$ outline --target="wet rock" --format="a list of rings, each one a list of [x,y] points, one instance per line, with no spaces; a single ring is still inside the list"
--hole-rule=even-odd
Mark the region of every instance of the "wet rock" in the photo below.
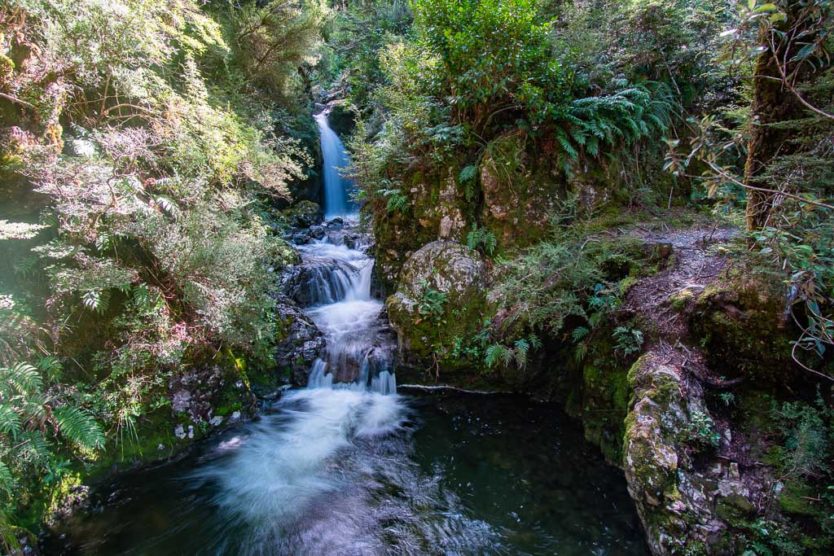
[[[344,221],[341,217],[337,217],[327,222],[326,226],[328,230],[342,230],[344,227]]]
[[[310,229],[306,229],[292,234],[291,233],[290,240],[297,245],[302,245],[309,244],[313,239],[309,230]]]
[[[358,241],[360,237],[358,234],[350,234],[343,236],[343,241],[344,245],[350,249],[356,249],[358,245]]]
[[[314,239],[319,240],[325,237],[326,231],[324,227],[320,225],[317,225],[310,227],[308,232],[310,236]]]
[[[47,527],[51,529],[69,520],[74,516],[82,515],[92,510],[94,506],[90,487],[82,484],[69,484],[62,480],[55,492],[55,498],[45,521]],[[28,545],[29,539],[23,535],[19,540],[22,546],[22,554],[38,554]],[[65,488],[64,494],[59,492]],[[16,551],[11,554],[18,554]]]
[[[300,264],[286,270],[282,278],[282,290],[287,297],[302,307],[308,307],[324,303],[330,303],[343,298],[347,291],[350,278],[356,274],[359,270],[349,262],[328,257],[308,257]]]
[[[290,299],[282,298],[278,304],[278,315],[281,323],[282,337],[276,348],[275,359],[280,371],[287,373],[292,383],[297,386],[306,386],[311,368],[315,360],[321,356],[326,344],[323,334],[307,315],[294,303]]]

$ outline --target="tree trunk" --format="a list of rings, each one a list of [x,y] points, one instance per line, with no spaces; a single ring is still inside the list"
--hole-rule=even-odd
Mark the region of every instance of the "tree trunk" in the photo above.
[[[767,48],[758,57],[754,73],[754,97],[752,105],[753,125],[748,145],[748,154],[745,166],[744,181],[748,185],[775,190],[778,185],[769,182],[764,175],[769,165],[777,155],[782,156],[793,151],[795,147],[788,142],[793,131],[773,127],[774,124],[791,120],[801,116],[803,109],[801,104],[791,92],[783,86],[782,79],[776,60],[789,60],[793,57],[790,51],[786,57],[786,50],[796,50],[788,41],[780,41],[777,45],[776,57],[768,47],[772,28],[763,27],[759,36],[759,44]],[[773,208],[776,197],[773,193],[748,189],[747,194],[746,223],[749,231],[760,229],[767,224]],[[789,74],[792,69],[789,64],[784,70]],[[788,27],[794,22],[789,13]]]

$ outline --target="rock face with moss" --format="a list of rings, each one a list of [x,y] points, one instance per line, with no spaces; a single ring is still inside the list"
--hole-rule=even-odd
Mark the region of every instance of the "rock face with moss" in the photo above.
[[[477,331],[485,304],[486,280],[486,268],[480,254],[456,242],[439,240],[425,245],[409,257],[402,270],[397,291],[387,299],[386,304],[390,321],[398,336],[401,354],[412,361],[437,362],[438,357],[443,358],[454,337],[469,337]]]
[[[517,131],[497,139],[488,145],[479,169],[480,186],[483,194],[483,208],[481,212],[481,220],[484,226],[492,231],[503,248],[529,245],[543,238],[550,229],[552,215],[558,212],[557,206],[560,196],[564,196],[564,179],[547,164],[537,160],[533,153],[528,152],[526,132]]]
[[[737,376],[744,376],[758,381],[779,382],[785,379],[785,371],[792,366],[789,347],[794,334],[786,320],[786,299],[782,276],[772,271],[766,273],[761,269],[755,272],[744,268],[733,268],[703,291],[691,309],[689,318],[693,331],[702,339],[705,349],[712,363],[725,367]]]
[[[471,221],[470,209],[464,189],[460,182],[458,161],[449,161],[428,169],[416,169],[403,178],[401,193],[407,200],[407,207],[395,210],[389,206],[390,199],[382,196],[374,197],[369,205],[374,216],[373,229],[376,242],[375,255],[375,276],[383,291],[390,293],[396,289],[399,272],[410,255],[424,245],[436,240],[464,241],[467,229],[467,222]]]
[[[626,421],[623,462],[629,490],[645,528],[649,545],[654,554],[682,553],[687,546],[714,544],[716,535],[727,527],[714,513],[713,505],[717,480],[695,470],[686,446],[686,441],[710,443],[714,439],[707,423],[711,423],[700,392],[694,383],[686,383],[678,353],[653,351],[638,359],[629,372],[628,380],[633,392],[633,401]],[[703,426],[698,423],[698,416],[703,416]]]

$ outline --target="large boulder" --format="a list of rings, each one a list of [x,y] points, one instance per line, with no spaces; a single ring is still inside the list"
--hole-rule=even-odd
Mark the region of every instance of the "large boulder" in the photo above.
[[[753,508],[755,479],[733,459],[739,456],[730,446],[734,435],[726,423],[715,422],[706,405],[703,391],[698,381],[687,376],[683,368],[693,364],[687,357],[696,356],[696,366],[701,364],[694,352],[684,353],[667,346],[645,353],[629,370],[628,381],[633,393],[626,421],[622,462],[629,490],[643,524],[650,550],[655,555],[700,553],[721,554],[740,554],[744,541],[742,536],[731,534],[731,526],[726,519],[729,513],[750,512]]]
[[[424,246],[412,254],[405,263],[401,272],[397,291],[387,299],[387,307],[390,321],[398,336],[401,355],[407,360],[435,363],[451,363],[452,345],[457,338],[466,339],[476,334],[482,325],[482,318],[486,304],[486,267],[480,255],[475,251],[453,241],[438,240]]]
[[[780,384],[787,379],[786,374],[795,368],[791,359],[791,343],[798,335],[787,318],[785,288],[783,284],[784,277],[778,272],[761,269],[747,269],[739,267],[730,269],[703,291],[696,299],[689,315],[690,328],[708,356],[710,365],[727,377],[744,377],[752,381]]]

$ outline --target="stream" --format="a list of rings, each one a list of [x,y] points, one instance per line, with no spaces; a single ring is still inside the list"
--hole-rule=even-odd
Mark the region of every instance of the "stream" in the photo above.
[[[357,227],[356,208],[348,196],[351,185],[337,171],[348,162],[344,148],[324,116],[317,117],[325,161],[325,210],[331,234],[297,247],[310,271],[307,314],[325,335],[328,348],[312,367],[308,388],[287,391],[276,401],[266,404],[258,420],[239,424],[203,442],[183,460],[123,475],[95,492],[95,510],[60,524],[62,553],[113,555],[239,554],[244,555],[505,554],[647,554],[641,530],[621,472],[605,464],[598,451],[584,441],[581,428],[554,405],[536,403],[520,396],[468,394],[449,390],[397,389],[393,364],[396,342],[383,316],[383,303],[371,295],[372,260],[363,241],[344,242],[345,232]]]

